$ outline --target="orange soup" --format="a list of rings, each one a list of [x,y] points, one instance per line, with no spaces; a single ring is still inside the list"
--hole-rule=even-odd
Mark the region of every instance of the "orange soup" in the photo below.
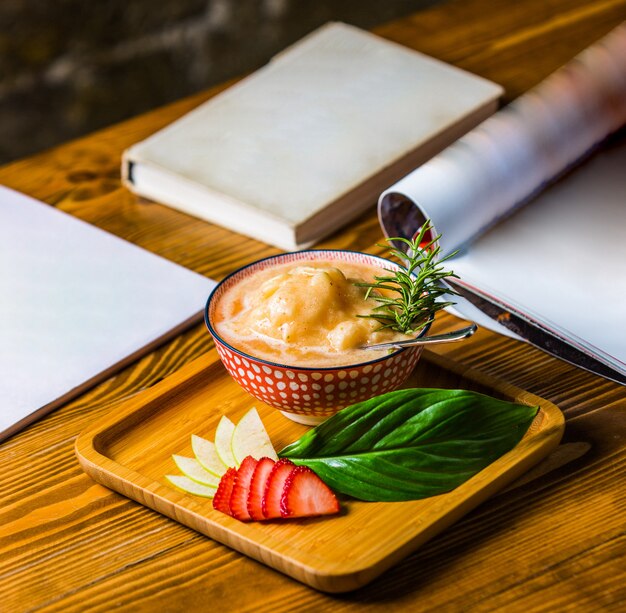
[[[230,345],[250,355],[278,363],[304,367],[330,367],[364,362],[386,355],[386,351],[362,351],[361,345],[385,342],[407,337],[386,329],[382,331],[378,321],[357,316],[370,314],[377,303],[371,298],[365,299],[366,289],[354,285],[360,281],[373,281],[375,275],[382,275],[385,271],[363,264],[334,260],[293,262],[260,270],[245,278],[227,290],[217,303],[214,318],[216,332]]]

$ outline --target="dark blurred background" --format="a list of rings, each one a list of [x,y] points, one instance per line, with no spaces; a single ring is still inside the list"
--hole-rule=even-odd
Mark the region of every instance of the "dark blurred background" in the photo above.
[[[437,3],[441,0],[0,0],[0,163],[11,161],[198,91],[261,66],[275,53],[328,20],[341,20],[367,29]]]

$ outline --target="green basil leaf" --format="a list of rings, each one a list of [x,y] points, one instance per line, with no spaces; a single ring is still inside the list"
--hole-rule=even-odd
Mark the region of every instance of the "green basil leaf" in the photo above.
[[[333,489],[356,498],[369,501],[396,501],[418,499],[447,492],[461,484],[511,449],[519,442],[535,417],[539,408],[508,402],[467,390],[425,389],[407,389],[391,392],[345,408],[282,450],[278,456],[291,459],[294,463],[309,466]]]

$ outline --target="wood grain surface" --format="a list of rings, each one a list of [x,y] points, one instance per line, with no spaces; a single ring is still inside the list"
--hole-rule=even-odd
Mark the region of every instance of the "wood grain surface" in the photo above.
[[[467,344],[443,346],[436,351],[552,401],[566,414],[565,436],[559,448],[536,468],[364,588],[337,597],[319,593],[93,482],[80,468],[72,450],[77,435],[96,420],[113,413],[124,402],[212,348],[208,334],[199,325],[0,445],[0,611],[262,611],[622,611],[626,606],[626,394],[624,388],[556,360],[523,344],[480,330]],[[120,186],[119,165],[122,150],[168,123],[213,94],[213,90],[0,169],[0,183],[22,191],[163,256],[215,279],[277,250],[147,201],[139,200]],[[382,35],[501,83],[510,101],[626,18],[625,0],[461,0],[449,2],[377,29]],[[380,252],[374,245],[383,238],[372,209],[348,229],[330,238],[322,246]],[[459,321],[443,315],[437,329],[453,329]]]

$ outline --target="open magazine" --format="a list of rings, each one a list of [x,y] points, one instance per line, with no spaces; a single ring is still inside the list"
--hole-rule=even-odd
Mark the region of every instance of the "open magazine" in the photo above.
[[[379,201],[379,217],[386,236],[413,237],[427,218],[441,237],[442,254],[459,251],[447,264],[461,278],[454,284],[462,296],[455,306],[457,313],[495,330],[521,338],[553,354],[625,385],[626,379],[626,23],[622,25],[548,78],[383,193]]]

